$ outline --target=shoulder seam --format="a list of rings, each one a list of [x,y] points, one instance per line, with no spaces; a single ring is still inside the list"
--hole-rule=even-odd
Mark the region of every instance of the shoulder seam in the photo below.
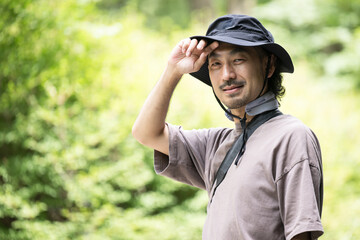
[[[276,179],[275,178],[275,183],[279,182],[282,178],[286,175],[298,164],[304,161],[308,161],[309,159],[307,158],[303,158],[305,159],[302,159],[295,163],[289,167],[285,167],[285,168],[282,174]],[[309,164],[310,166],[314,167],[316,166],[312,165],[309,161]]]

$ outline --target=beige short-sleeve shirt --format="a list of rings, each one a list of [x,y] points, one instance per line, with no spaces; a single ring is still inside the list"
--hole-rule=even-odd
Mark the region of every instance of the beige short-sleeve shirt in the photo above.
[[[212,195],[215,174],[226,154],[242,131],[240,125],[236,125],[234,129],[220,128],[197,130],[184,130],[180,127],[168,124],[170,140],[169,157],[155,150],[155,169],[157,173],[188,184],[207,190],[210,199],[207,209],[207,216],[203,231],[203,239],[230,240],[247,239],[269,240],[290,239],[303,232],[311,232],[312,238],[317,239],[323,232],[321,221],[322,202],[323,196],[321,152],[318,141],[314,133],[296,118],[289,115],[281,115],[269,120],[258,128],[247,141],[246,150],[238,165],[231,165],[222,183],[218,186],[216,193]]]

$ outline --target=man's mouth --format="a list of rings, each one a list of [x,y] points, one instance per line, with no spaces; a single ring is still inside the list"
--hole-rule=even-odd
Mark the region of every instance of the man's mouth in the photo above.
[[[240,83],[236,84],[228,85],[221,87],[222,91],[223,91],[228,94],[231,94],[236,92],[240,90],[244,87],[245,83]]]

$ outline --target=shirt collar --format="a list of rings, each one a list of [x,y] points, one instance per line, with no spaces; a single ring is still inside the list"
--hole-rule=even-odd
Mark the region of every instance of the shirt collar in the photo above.
[[[279,104],[276,98],[275,97],[274,93],[270,92],[268,92],[251,102],[246,105],[245,111],[248,115],[253,116],[260,114],[264,112],[276,109],[279,107]]]
[[[256,99],[246,105],[245,110],[246,113],[251,116],[255,116],[264,112],[276,109],[280,106],[273,92],[268,92]],[[233,119],[230,115],[225,112],[226,117],[232,121],[233,121]]]

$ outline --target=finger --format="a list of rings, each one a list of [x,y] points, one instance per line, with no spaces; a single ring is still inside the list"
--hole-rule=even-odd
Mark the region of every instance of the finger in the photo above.
[[[205,53],[208,54],[215,50],[219,45],[220,44],[216,41],[214,41],[214,42],[207,46],[204,50]]]
[[[192,39],[190,43],[190,45],[187,50],[186,55],[186,56],[190,56],[197,45],[198,44],[198,40],[196,39]]]
[[[184,39],[182,42],[182,53],[185,53],[187,50],[190,44],[191,40],[190,38],[186,38],[188,39]]]
[[[206,52],[203,52],[198,59],[194,65],[194,66],[196,69],[200,69],[202,65],[206,62],[207,56],[208,54],[204,53]]]
[[[206,41],[203,39],[202,38],[197,46],[197,49],[200,50],[204,49],[204,48],[206,45]]]
[[[196,67],[200,69],[201,66],[206,62],[207,58],[208,55],[219,46],[219,43],[217,42],[213,42],[213,43],[206,47],[199,57],[196,63],[195,64]]]

